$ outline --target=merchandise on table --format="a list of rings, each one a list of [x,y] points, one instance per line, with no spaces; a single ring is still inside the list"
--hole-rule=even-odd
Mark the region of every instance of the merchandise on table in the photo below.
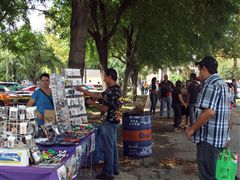
[[[2,125],[2,129],[0,132],[0,147],[9,148],[20,148],[31,145],[33,137],[37,134],[38,130],[38,128],[35,120],[36,112],[36,107],[28,107],[21,105],[22,106],[12,107],[0,107],[0,116],[2,117],[1,121],[3,126]]]

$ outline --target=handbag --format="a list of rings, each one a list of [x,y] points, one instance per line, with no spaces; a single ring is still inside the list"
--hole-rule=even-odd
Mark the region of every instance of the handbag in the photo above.
[[[223,150],[219,155],[219,157],[216,164],[216,176],[217,180],[235,180],[235,177],[237,169],[238,154],[236,154],[232,153],[227,147],[227,149],[223,149]]]

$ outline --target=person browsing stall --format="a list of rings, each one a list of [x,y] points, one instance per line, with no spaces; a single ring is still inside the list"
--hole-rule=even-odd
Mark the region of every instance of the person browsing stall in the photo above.
[[[108,88],[102,93],[96,93],[90,92],[84,89],[80,85],[76,89],[84,93],[84,95],[92,97],[94,99],[101,99],[103,104],[96,103],[91,99],[87,99],[85,103],[92,105],[98,109],[102,112],[106,112],[107,114],[101,126],[100,133],[100,138],[101,138],[104,157],[104,165],[102,174],[97,175],[95,179],[112,179],[115,177],[112,175],[119,175],[118,164],[118,160],[117,137],[117,129],[119,125],[120,119],[120,110],[122,103],[121,104],[122,93],[120,87],[117,83],[117,73],[115,69],[110,68],[105,70],[104,80]]]
[[[27,106],[36,106],[37,108],[37,116],[38,126],[40,126],[44,124],[44,116],[45,110],[53,110],[54,108],[52,96],[52,92],[50,87],[48,86],[50,85],[49,74],[45,73],[42,73],[40,77],[40,88],[36,90],[35,90],[27,104]]]
[[[230,129],[230,125],[229,121],[230,117],[230,97],[228,87],[222,78],[217,74],[217,70],[218,64],[214,57],[209,56],[205,56],[201,61],[196,63],[199,69],[199,79],[203,82],[202,88],[198,96],[197,101],[195,105],[195,116],[193,124],[191,127],[186,129],[186,133],[187,137],[193,141],[197,146],[197,154],[198,174],[200,180],[215,180],[216,169],[216,165],[217,159],[222,150],[227,146]]]

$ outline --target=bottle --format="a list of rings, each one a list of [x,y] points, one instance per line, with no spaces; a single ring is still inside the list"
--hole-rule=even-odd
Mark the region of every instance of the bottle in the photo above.
[[[33,147],[32,149],[31,147],[31,152],[34,162],[34,164],[38,164],[40,161],[41,160],[38,149],[37,147]]]

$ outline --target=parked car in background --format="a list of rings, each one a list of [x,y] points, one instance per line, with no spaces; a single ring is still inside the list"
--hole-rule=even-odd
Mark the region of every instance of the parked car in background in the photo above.
[[[3,86],[8,88],[12,91],[17,91],[21,89],[23,87],[17,82],[0,82],[0,86]]]
[[[26,105],[31,96],[31,93],[26,91],[26,92],[21,90],[21,85],[20,87],[18,83],[10,82],[0,82],[0,92],[2,92],[2,103],[1,101],[0,105],[17,105],[15,104],[22,105]],[[10,99],[5,95],[9,95],[11,100],[9,101],[11,102],[6,101],[6,99]]]
[[[89,91],[92,92],[99,92],[99,93],[103,92],[103,86],[99,84],[95,85],[96,84],[84,84],[83,88],[84,88]]]
[[[21,90],[21,91],[25,91],[33,93],[37,88],[38,88],[40,87],[36,85],[32,85],[27,87],[26,87],[22,89]]]
[[[9,88],[2,86],[0,86],[0,106],[7,106],[16,105],[18,102],[20,98],[20,96],[15,93],[11,91],[10,90]]]
[[[15,92],[19,97],[18,104],[21,105],[26,105],[29,100],[31,97],[32,93],[27,91],[15,91]]]

